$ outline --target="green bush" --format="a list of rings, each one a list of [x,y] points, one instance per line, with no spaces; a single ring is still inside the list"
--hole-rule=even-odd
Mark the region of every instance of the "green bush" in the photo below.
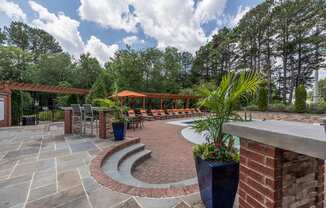
[[[274,103],[276,104],[272,104],[268,106],[268,110],[272,112],[287,112],[287,105],[286,105],[282,103]]]
[[[54,110],[53,112],[51,111],[43,111],[39,113],[39,117],[40,121],[60,121],[64,119],[64,111],[60,110]]]
[[[257,99],[257,101],[258,109],[261,111],[266,111],[268,108],[268,90],[265,84],[263,86],[262,84],[258,90],[257,97],[258,95]]]
[[[299,85],[295,90],[295,111],[299,113],[301,113],[305,112],[306,108],[306,103],[307,93],[305,88],[304,85]]]
[[[252,104],[247,106],[243,109],[250,111],[259,111],[259,109],[257,105]]]
[[[316,104],[310,104],[307,109],[308,114],[309,113],[320,114],[326,113],[326,102],[320,102]]]

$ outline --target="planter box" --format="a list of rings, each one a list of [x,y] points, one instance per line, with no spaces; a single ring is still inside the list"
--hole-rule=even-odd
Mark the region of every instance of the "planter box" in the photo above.
[[[221,162],[212,162],[203,160],[197,156],[195,160],[199,187],[202,200],[207,208],[232,208],[233,206],[237,190],[239,179],[239,163],[233,162],[229,162],[225,163]]]

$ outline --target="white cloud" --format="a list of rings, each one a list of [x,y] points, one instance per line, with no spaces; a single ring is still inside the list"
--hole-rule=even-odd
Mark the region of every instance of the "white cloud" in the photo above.
[[[107,62],[109,58],[114,56],[114,54],[119,48],[120,47],[116,44],[111,45],[109,46],[104,43],[100,40],[94,36],[91,36],[91,37],[88,41],[85,47],[85,51],[90,53],[92,56],[97,58],[101,64],[102,65],[103,65]]]
[[[135,44],[140,44],[138,43],[142,44],[146,41],[142,40],[141,40],[136,36],[127,36],[129,37],[125,37],[123,40],[123,43],[127,45],[131,46]]]
[[[60,44],[65,50],[69,52],[73,55],[77,57],[84,51],[84,44],[79,33],[78,28],[80,24],[79,22],[61,13],[55,14],[51,13],[44,7],[37,3],[33,1],[29,1],[29,5],[31,6],[32,10],[38,14],[38,18],[33,20],[32,23],[35,26],[44,30],[54,36]]]
[[[204,23],[208,21],[213,19],[217,19],[223,12],[225,8],[227,1],[228,0],[205,0],[199,2],[197,8],[195,12],[195,17],[202,23]]]
[[[5,0],[0,0],[0,12],[3,12],[9,17],[16,20],[24,20],[26,19],[26,15],[20,7],[19,5],[13,2]]]
[[[137,31],[137,25],[143,29],[145,34],[156,39],[158,43],[158,48],[164,48],[168,46],[172,46],[182,50],[186,50],[194,53],[199,47],[205,43],[207,39],[201,25],[210,20],[218,18],[224,10],[227,0],[205,0],[199,1],[195,7],[194,0],[153,0],[149,2],[148,0],[123,0],[119,1],[99,0],[81,0],[81,4],[79,12],[82,19],[92,21],[111,28],[124,30],[128,32],[133,32]]]
[[[233,27],[237,26],[237,25],[242,18],[251,8],[252,7],[244,7],[240,5],[238,8],[237,13],[234,15],[222,15],[217,19],[216,23],[217,27],[210,33],[208,40],[211,40],[214,34],[215,35],[217,33],[220,28],[224,27],[224,26],[233,28]]]
[[[98,23],[103,26],[107,26],[116,29],[122,29],[128,32],[136,32],[136,22],[134,16],[129,12],[129,8],[130,0],[120,0],[116,1],[104,0],[95,0],[97,1],[89,0],[81,0],[81,6],[79,7],[79,11],[80,17],[84,20],[90,20]]]
[[[38,18],[34,19],[32,22],[33,25],[44,30],[54,36],[63,48],[65,52],[66,51],[73,55],[74,57],[79,58],[80,54],[88,52],[93,56],[99,59],[100,63],[104,64],[114,53],[117,50],[118,46],[114,44],[109,46],[102,42],[97,38],[95,36],[91,36],[86,45],[85,44],[82,39],[78,29],[80,24],[79,21],[70,18],[62,13],[55,14],[49,12],[46,8],[39,4],[35,2],[30,0],[29,4],[34,12],[35,11],[38,15]]]
[[[238,10],[236,15],[231,18],[230,25],[232,27],[236,26],[242,18],[251,8],[252,7],[247,6],[249,7],[245,7],[239,6]]]

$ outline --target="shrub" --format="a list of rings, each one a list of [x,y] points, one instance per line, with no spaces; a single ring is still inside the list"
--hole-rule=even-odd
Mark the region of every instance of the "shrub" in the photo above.
[[[287,105],[286,105],[282,103],[274,103],[276,104],[272,104],[268,106],[268,110],[272,112],[287,112]]]
[[[252,104],[247,106],[243,109],[250,111],[258,111],[259,110],[257,105]]]
[[[309,105],[307,111],[308,113],[312,113],[319,114],[326,113],[326,102],[320,102],[316,104],[313,104]]]
[[[39,113],[39,117],[40,121],[59,121],[64,119],[64,111],[60,110],[55,110],[53,111],[43,111]]]
[[[268,108],[268,90],[265,84],[263,84],[263,86],[262,84],[258,90],[257,96],[258,95],[257,101],[258,109],[261,111],[266,111]]]
[[[299,85],[295,90],[295,111],[299,113],[301,113],[305,112],[306,108],[306,103],[307,93],[305,88],[304,85]]]

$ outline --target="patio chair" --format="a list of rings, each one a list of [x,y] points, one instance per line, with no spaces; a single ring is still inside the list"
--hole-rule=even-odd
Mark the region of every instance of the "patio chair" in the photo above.
[[[149,120],[154,120],[154,117],[147,114],[146,110],[142,110],[144,109],[140,110],[140,113],[144,120],[151,121]]]
[[[93,135],[94,124],[95,122],[95,126],[96,132],[97,134],[97,120],[96,116],[94,112],[91,104],[84,104],[83,107],[84,109],[83,113],[84,129],[84,134],[86,134],[86,126],[88,121],[90,122],[91,130],[91,135]]]
[[[158,110],[150,110],[150,112],[153,116],[156,120],[157,119],[161,120],[163,117],[156,111]]]
[[[79,104],[71,104],[72,112],[72,125],[73,133],[74,133],[78,132],[82,134],[83,128],[83,121],[81,107]],[[77,131],[75,130],[78,129]]]
[[[133,110],[128,110],[127,114],[128,116],[128,123],[133,130],[134,130],[139,127],[142,127],[141,123],[141,119],[137,116],[136,115],[135,111]]]

